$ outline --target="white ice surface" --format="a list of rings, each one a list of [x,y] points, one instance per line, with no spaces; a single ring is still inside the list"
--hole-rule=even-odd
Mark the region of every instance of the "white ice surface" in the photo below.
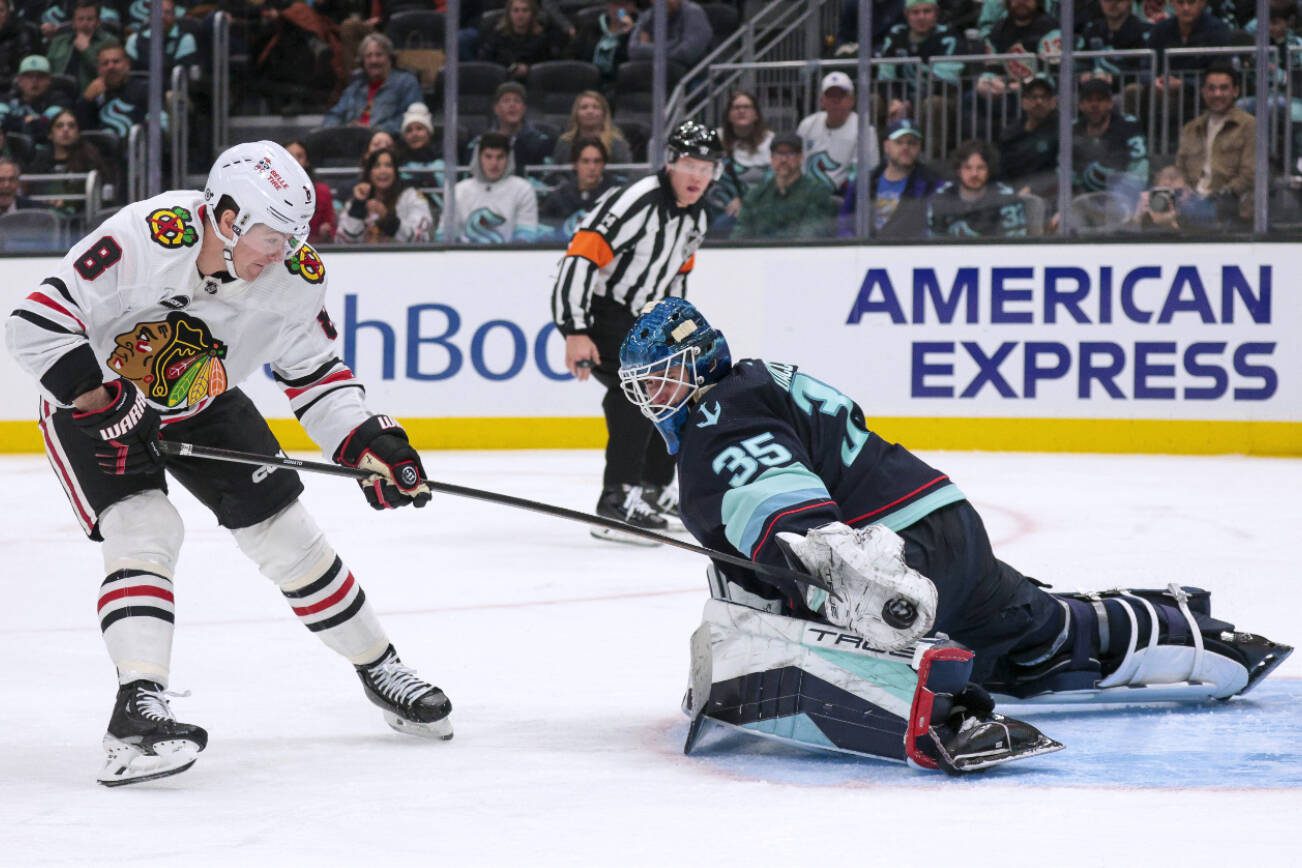
[[[207,727],[211,744],[191,771],[162,782],[107,791],[93,783],[115,683],[93,614],[101,569],[97,547],[84,540],[43,458],[0,458],[3,569],[0,590],[0,865],[120,865],[1068,865],[1298,864],[1302,797],[1296,708],[1302,660],[1290,659],[1257,698],[1213,711],[1032,718],[1068,750],[959,781],[891,765],[774,749],[740,736],[717,738],[691,758],[681,753],[688,642],[705,597],[702,558],[683,551],[624,547],[592,540],[583,526],[496,506],[440,496],[424,511],[374,514],[348,480],[309,476],[305,501],[363,586],[405,660],[446,690],[455,704],[456,739],[434,744],[393,734],[363,697],[355,675],[292,617],[276,589],[242,558],[227,534],[184,491],[173,492],[189,528],[177,578],[177,629],[171,686],[194,693],[173,703],[181,718]],[[1061,589],[1162,585],[1171,580],[1212,588],[1216,614],[1283,642],[1302,640],[1298,545],[1302,532],[1302,461],[1234,458],[946,454],[924,456],[953,476],[983,513],[1000,557]],[[597,452],[428,453],[434,477],[590,511],[602,458]]]

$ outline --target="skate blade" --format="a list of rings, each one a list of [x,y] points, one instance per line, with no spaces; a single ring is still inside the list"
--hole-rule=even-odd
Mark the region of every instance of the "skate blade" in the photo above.
[[[428,739],[446,741],[452,739],[454,735],[450,715],[428,723],[422,723],[405,719],[385,710],[384,715],[386,723],[396,732]]]
[[[152,781],[181,773],[193,766],[202,748],[187,740],[164,741],[154,744],[152,753],[146,753],[139,747],[106,737],[105,744],[108,755],[104,766],[97,778],[97,782],[106,787],[116,787]]]
[[[644,547],[654,547],[662,544],[656,541],[606,528],[595,528],[590,531],[592,537],[601,540]]]
[[[1064,749],[1065,745],[1044,735],[1034,744],[1017,748],[1015,752],[1004,750],[958,758],[952,762],[952,771],[947,767],[951,774],[960,774],[978,771],[1006,763],[1030,758],[1058,751]]]

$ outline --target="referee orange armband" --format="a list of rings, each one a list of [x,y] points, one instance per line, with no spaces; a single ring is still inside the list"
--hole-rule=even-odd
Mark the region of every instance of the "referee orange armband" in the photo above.
[[[592,262],[599,268],[603,268],[613,260],[614,254],[609,242],[600,234],[590,229],[581,229],[575,233],[566,251],[566,256],[579,256]]]

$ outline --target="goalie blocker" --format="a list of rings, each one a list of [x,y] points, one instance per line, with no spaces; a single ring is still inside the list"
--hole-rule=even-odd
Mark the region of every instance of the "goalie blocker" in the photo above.
[[[712,723],[806,747],[905,762],[916,767],[959,774],[1062,749],[1062,745],[1028,724],[993,713],[994,703],[983,689],[969,682],[973,656],[965,647],[943,639],[923,640],[910,650],[889,652],[872,649],[863,638],[828,624],[785,617],[753,606],[768,604],[727,581],[711,566],[712,599],[706,603],[703,621],[691,638],[691,676],[683,707],[691,720],[684,751],[690,754]],[[727,599],[728,594],[749,596],[740,604]]]

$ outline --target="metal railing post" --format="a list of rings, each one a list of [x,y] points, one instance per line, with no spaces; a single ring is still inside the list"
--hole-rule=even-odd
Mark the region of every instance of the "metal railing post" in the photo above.
[[[457,99],[459,84],[458,66],[459,58],[458,26],[460,11],[460,0],[447,0],[445,15],[445,61],[443,69],[443,132],[442,151],[444,167],[443,206],[442,218],[444,242],[450,245],[456,245],[456,202],[455,193],[458,157],[457,149],[458,105]]]
[[[667,64],[666,50],[667,32],[667,0],[654,0],[652,25],[653,35],[653,63],[652,108],[650,141],[648,149],[648,159],[653,165],[663,158],[665,142],[665,123]]]
[[[873,0],[859,0],[858,45],[856,84],[858,122],[855,182],[856,201],[855,216],[856,238],[871,239],[873,210],[869,201],[869,179],[870,173],[867,161],[869,150],[869,136],[874,134],[871,114],[872,84],[871,65],[873,10]]]
[[[1268,141],[1270,121],[1274,113],[1268,81],[1268,68],[1269,28],[1266,23],[1269,19],[1269,0],[1256,0],[1256,16],[1257,26],[1255,50],[1256,71],[1255,86],[1256,125],[1254,191],[1254,211],[1253,232],[1259,238],[1267,232],[1269,219],[1269,174],[1270,170]],[[1284,116],[1287,124],[1290,108],[1287,104],[1284,108]]]
[[[162,4],[153,1],[150,5],[149,26],[150,37],[149,52],[148,115],[147,122],[148,136],[147,195],[151,197],[162,192],[163,147],[162,126],[164,99],[163,51],[166,35],[162,30]]]
[[[1062,46],[1059,67],[1058,130],[1059,142],[1058,191],[1057,199],[1059,219],[1058,231],[1063,238],[1072,234],[1070,206],[1072,197],[1073,165],[1073,123],[1075,115],[1074,24],[1074,0],[1063,0],[1059,7]]]

